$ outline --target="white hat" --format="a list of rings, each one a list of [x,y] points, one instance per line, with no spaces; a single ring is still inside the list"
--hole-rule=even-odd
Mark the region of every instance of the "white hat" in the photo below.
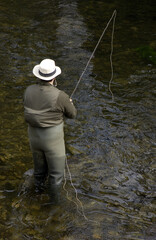
[[[46,59],[42,60],[40,64],[35,66],[33,69],[33,74],[37,77],[43,80],[47,81],[51,80],[60,74],[61,74],[61,69],[57,66],[55,66],[55,61],[54,61],[50,59]]]

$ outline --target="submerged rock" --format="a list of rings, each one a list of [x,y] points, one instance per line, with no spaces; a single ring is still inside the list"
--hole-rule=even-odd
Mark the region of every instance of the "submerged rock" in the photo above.
[[[31,176],[29,177],[33,176],[34,172],[34,169],[33,168],[28,170],[23,174],[24,177]]]
[[[33,187],[33,183],[34,181],[33,177],[34,169],[30,169],[26,171],[23,175],[24,179],[24,182],[21,184],[18,195],[19,196],[26,193],[27,192]]]

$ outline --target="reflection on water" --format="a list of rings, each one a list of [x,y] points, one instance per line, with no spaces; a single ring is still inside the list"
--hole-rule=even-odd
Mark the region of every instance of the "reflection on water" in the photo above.
[[[155,181],[154,171],[155,167],[154,155],[155,145],[155,84],[156,72],[155,65],[146,59],[140,57],[136,49],[144,45],[151,47],[155,50],[156,45],[153,28],[155,17],[154,5],[153,1],[134,2],[114,1],[73,1],[69,0],[51,1],[11,1],[5,0],[0,3],[1,36],[0,51],[1,55],[0,64],[0,107],[1,111],[0,120],[1,129],[0,140],[0,199],[1,203],[0,208],[1,217],[0,224],[1,239],[44,239],[62,240],[89,239],[155,239],[155,231],[154,227],[155,215],[154,195]],[[72,202],[76,200],[75,192],[70,183],[70,178],[67,173],[67,188],[70,200],[69,201],[63,188],[61,193],[62,198],[59,206],[47,206],[48,194],[36,195],[33,190],[33,181],[32,172],[27,170],[32,168],[32,158],[27,137],[27,127],[24,122],[22,100],[25,87],[35,81],[31,73],[33,66],[45,57],[55,58],[56,62],[62,69],[62,75],[58,80],[60,88],[71,94],[77,81],[114,9],[118,12],[116,21],[115,32],[113,61],[114,65],[114,77],[112,85],[115,101],[112,102],[108,86],[111,72],[109,58],[112,26],[109,27],[74,96],[74,100],[78,110],[78,116],[76,120],[67,120],[65,126],[65,133],[68,163],[72,174],[73,183],[77,190],[79,198],[82,202],[88,221],[81,215],[81,205],[77,201],[78,207]]]

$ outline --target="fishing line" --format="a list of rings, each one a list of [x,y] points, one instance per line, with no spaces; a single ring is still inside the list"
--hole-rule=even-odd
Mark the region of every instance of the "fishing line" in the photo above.
[[[65,183],[64,181],[63,189],[65,190],[67,195],[67,199],[75,204],[77,208],[78,213],[84,217],[86,221],[95,222],[93,223],[100,224],[96,221],[88,219],[84,212],[84,208],[82,203],[78,197],[78,193],[77,190],[74,185],[72,180],[72,176],[68,165],[67,158],[68,157],[66,157],[65,161],[69,176],[71,184],[71,185],[73,188],[74,189],[77,202],[73,200],[70,199],[69,196],[67,189],[66,190],[65,186],[67,182],[66,177],[66,172],[64,168],[64,177]],[[79,208],[78,203],[79,203],[81,208],[81,212],[80,213]]]
[[[80,211],[78,209],[79,207],[77,203],[78,202],[80,204],[82,212],[83,217],[87,220],[88,220],[88,219],[85,214],[84,211],[84,209],[81,201],[79,200],[77,190],[74,185],[72,179],[71,173],[68,165],[67,158],[67,156],[65,160],[65,161],[69,176],[71,184],[71,185],[73,188],[75,192],[77,202],[73,201],[73,200],[70,199],[68,193],[68,192],[65,187],[65,186],[67,182],[66,177],[66,173],[64,169],[64,177],[65,181],[63,187],[64,190],[66,191],[68,200],[69,200],[75,203],[75,204],[77,208],[77,210],[80,214]]]
[[[75,204],[77,208],[77,211],[81,214],[79,211],[78,207],[79,209],[79,207],[77,203],[78,202],[76,202],[73,200],[69,198],[69,196],[68,191],[65,187],[67,183],[66,172],[65,168],[64,170],[64,181],[63,188],[66,192],[67,199]],[[66,164],[67,166],[67,163]]]
[[[114,73],[113,66],[112,56],[113,54],[113,47],[114,33],[115,23],[117,12],[115,9],[114,14],[113,25],[112,29],[111,44],[111,50],[110,57],[111,71],[111,78],[109,82],[109,90],[112,96],[112,101],[114,101],[114,97],[113,93],[111,89],[111,85],[113,78]]]
[[[109,25],[113,18],[113,25],[111,37],[111,50],[110,55],[111,73],[111,77],[109,83],[109,90],[112,96],[112,101],[114,101],[114,97],[113,93],[111,89],[111,85],[113,78],[114,73],[113,72],[113,63],[112,59],[113,51],[113,43],[114,35],[115,21],[117,13],[117,12],[115,9],[111,17],[101,35],[87,63],[76,85],[70,97],[71,99],[77,89],[78,86],[89,64],[94,54],[102,39]],[[72,176],[68,165],[67,158],[67,156],[65,160],[65,161],[69,176],[71,184],[75,192],[75,195],[77,202],[70,199],[69,196],[67,189],[65,187],[67,182],[66,177],[66,171],[64,168],[64,177],[65,183],[64,181],[63,189],[66,191],[67,199],[71,201],[76,204],[77,210],[80,214],[82,211],[82,214],[81,214],[85,219],[85,220],[99,224],[97,221],[91,220],[87,218],[84,212],[84,208],[82,202],[79,200],[78,195],[77,189],[75,187],[72,180]],[[81,212],[80,213],[79,209],[78,202],[81,208]]]
[[[111,78],[109,82],[109,90],[112,96],[112,100],[114,100],[114,97],[111,89],[111,85],[113,78],[113,64],[112,60],[113,48],[113,41],[114,35],[115,21],[117,13],[117,12],[115,9],[111,17],[102,33],[94,49],[94,50],[91,55],[81,75],[70,97],[71,99],[77,89],[78,86],[88,66],[94,54],[102,39],[109,25],[113,18],[114,18],[113,23],[113,27],[111,39],[111,51],[110,55],[111,71]]]

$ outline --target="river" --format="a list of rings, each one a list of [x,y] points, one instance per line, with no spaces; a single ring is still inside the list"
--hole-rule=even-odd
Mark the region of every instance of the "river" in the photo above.
[[[25,240],[29,239],[42,240],[112,240],[116,239],[127,240],[152,240],[156,239],[155,224],[155,144],[156,134],[155,130],[156,116],[155,106],[156,92],[156,34],[155,30],[156,22],[155,12],[156,8],[155,1],[151,0],[126,1],[122,0],[60,0],[22,1],[0,0],[0,7],[0,99],[0,131],[0,211],[1,215],[0,224],[0,240]],[[66,167],[66,186],[61,191],[62,200],[58,206],[45,205],[48,197],[45,193],[37,196],[31,188],[33,180],[31,174],[23,174],[33,168],[32,156],[30,151],[27,133],[27,126],[24,121],[23,108],[23,96],[25,88],[36,81],[32,73],[32,67],[45,58],[53,58],[63,71],[58,80],[58,87],[70,95],[74,89],[79,78],[114,10],[117,12],[113,42],[113,78],[111,84],[114,101],[108,87],[112,75],[110,58],[113,21],[108,27],[76,91],[73,96],[73,100],[78,112],[76,120],[65,120],[65,136],[68,164],[70,171]],[[71,185],[70,172],[72,177]]]

